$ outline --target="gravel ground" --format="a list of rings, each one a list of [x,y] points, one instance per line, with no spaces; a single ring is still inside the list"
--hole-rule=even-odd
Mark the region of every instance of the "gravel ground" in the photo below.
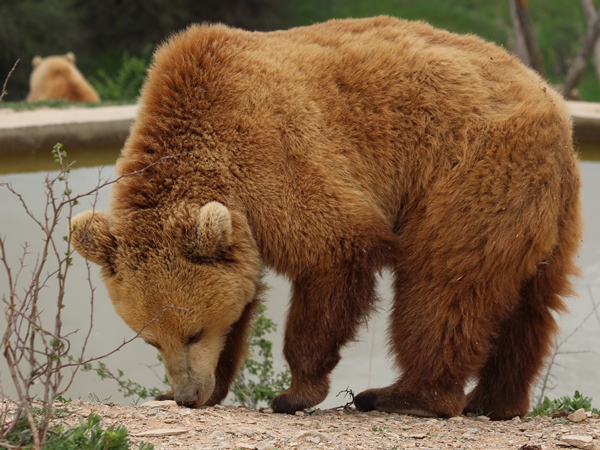
[[[91,413],[96,413],[103,418],[102,426],[120,425],[128,428],[133,449],[142,441],[154,444],[157,450],[178,448],[187,449],[403,449],[411,448],[430,449],[500,449],[545,450],[571,448],[600,449],[600,421],[597,416],[581,412],[580,423],[565,418],[529,418],[498,422],[491,421],[486,417],[455,417],[447,420],[418,418],[412,416],[374,412],[361,413],[351,410],[316,410],[311,413],[299,413],[295,416],[274,414],[268,410],[259,411],[243,407],[219,406],[197,409],[180,408],[172,401],[159,402],[153,401],[134,406],[83,402],[78,400],[56,406],[62,408],[67,407],[69,414],[57,420],[68,426],[76,424]]]

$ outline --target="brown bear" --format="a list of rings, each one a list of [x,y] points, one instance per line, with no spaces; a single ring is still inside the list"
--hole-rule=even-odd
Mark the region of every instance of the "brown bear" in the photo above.
[[[43,58],[39,56],[35,56],[32,61],[33,70],[30,77],[30,91],[25,101],[31,102],[49,100],[64,100],[80,102],[99,102],[100,98],[95,90],[87,81],[75,65],[75,56],[71,51],[63,55],[50,56]]]
[[[249,325],[260,299],[261,263],[288,277],[293,286],[285,333],[284,353],[292,373],[291,386],[272,401],[275,412],[290,413],[319,404],[328,394],[331,371],[376,306],[376,274],[385,267],[393,272],[395,296],[389,324],[389,346],[402,375],[391,386],[359,393],[353,400],[358,409],[444,417],[479,411],[501,420],[528,413],[530,389],[549,351],[557,328],[552,312],[566,310],[562,297],[571,294],[570,276],[578,273],[573,261],[581,239],[579,166],[573,149],[571,121],[561,97],[545,81],[502,49],[473,36],[454,35],[423,23],[380,17],[341,20],[276,32],[251,32],[220,25],[198,25],[174,36],[157,51],[142,92],[140,113],[117,163],[118,182],[114,184],[110,212],[87,211],[73,218],[71,241],[80,254],[102,267],[102,275],[116,310],[128,325],[161,353],[173,392],[163,397],[191,407],[216,404],[225,397],[244,356]],[[465,384],[474,378],[478,385],[466,396]]]

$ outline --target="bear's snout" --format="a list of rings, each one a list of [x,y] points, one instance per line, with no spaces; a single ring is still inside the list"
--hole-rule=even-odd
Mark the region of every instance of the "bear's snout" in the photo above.
[[[179,406],[194,408],[205,405],[211,396],[215,387],[215,379],[213,373],[204,377],[192,376],[187,373],[180,377],[169,377],[170,382],[173,390],[173,398]]]
[[[199,398],[197,392],[185,392],[183,393],[175,394],[175,400],[178,405],[181,406],[192,408],[197,406]]]

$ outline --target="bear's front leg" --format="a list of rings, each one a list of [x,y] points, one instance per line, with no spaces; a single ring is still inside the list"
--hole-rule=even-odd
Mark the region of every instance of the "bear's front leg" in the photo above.
[[[329,390],[329,375],[340,359],[340,351],[345,344],[355,338],[359,323],[364,322],[375,301],[375,279],[373,268],[362,267],[358,269],[350,264],[342,265],[334,270],[296,280],[293,284],[293,293],[286,327],[284,353],[292,374],[291,386],[272,401],[272,407],[275,412],[293,414],[297,411],[317,405],[325,399]]]
[[[229,332],[223,349],[220,355],[215,375],[215,387],[212,394],[205,404],[209,407],[219,403],[227,396],[230,386],[234,381],[243,361],[247,354],[248,344],[248,335],[256,313],[256,310],[261,301],[258,296],[253,301],[247,304],[239,319],[231,328]]]

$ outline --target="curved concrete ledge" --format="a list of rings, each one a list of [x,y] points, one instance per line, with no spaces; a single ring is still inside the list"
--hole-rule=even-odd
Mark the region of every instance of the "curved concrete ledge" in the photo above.
[[[576,141],[581,142],[587,142],[600,143],[600,103],[585,102],[579,101],[566,101],[567,105],[573,121],[574,127],[574,133]]]
[[[44,108],[28,111],[15,112],[9,109],[0,109],[0,152],[11,152],[26,150],[48,149],[58,142],[73,147],[121,146],[128,136],[130,127],[136,117],[138,106],[134,105],[59,109]]]
[[[58,109],[44,108],[30,111],[16,112],[9,109],[0,109],[0,152],[11,152],[23,150],[50,149],[55,143],[60,142],[71,147],[121,146],[128,135],[130,127],[136,117],[138,106],[133,105],[103,107]],[[580,142],[600,142],[600,103],[578,102],[568,101],[567,104],[574,123],[575,139]]]

